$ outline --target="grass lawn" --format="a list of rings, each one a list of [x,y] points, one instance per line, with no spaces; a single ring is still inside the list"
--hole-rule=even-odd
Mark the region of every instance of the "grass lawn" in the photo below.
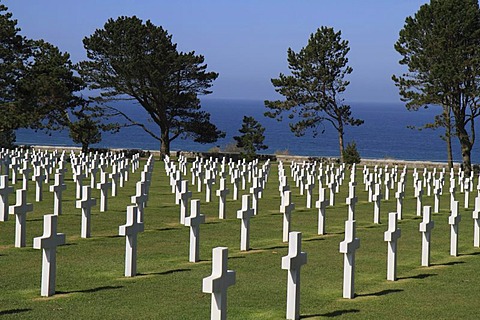
[[[70,169],[66,179],[67,187],[63,199],[63,213],[59,218],[58,231],[66,234],[66,245],[57,249],[57,276],[56,295],[48,298],[40,297],[41,251],[32,249],[33,238],[43,235],[43,215],[53,213],[53,195],[45,186],[43,202],[35,202],[34,182],[30,182],[28,198],[35,210],[27,215],[27,248],[14,248],[15,217],[0,223],[0,319],[209,319],[211,295],[202,293],[202,279],[211,275],[211,249],[221,245],[229,248],[228,268],[236,271],[236,284],[228,289],[228,319],[285,319],[287,271],[281,269],[281,258],[287,254],[288,245],[282,242],[282,216],[279,212],[280,198],[278,190],[277,163],[272,164],[267,186],[259,203],[259,214],[251,219],[250,244],[252,251],[240,252],[240,222],[235,213],[241,208],[241,189],[238,201],[232,201],[232,186],[228,184],[227,219],[218,220],[218,199],[214,194],[210,203],[205,203],[205,194],[196,192],[198,187],[189,185],[195,199],[201,199],[201,212],[206,215],[206,223],[200,226],[200,263],[188,263],[189,241],[189,228],[179,224],[179,206],[175,204],[163,163],[156,161],[145,217],[145,232],[138,235],[137,277],[124,278],[125,238],[118,235],[118,229],[126,220],[126,208],[135,192],[135,183],[140,180],[140,169],[133,175],[115,198],[109,197],[108,212],[100,213],[98,204],[92,211],[92,238],[80,239],[81,210],[75,208],[75,189]],[[356,208],[357,236],[361,242],[356,255],[355,300],[342,299],[343,254],[339,253],[339,243],[344,239],[344,224],[348,211],[345,201],[348,191],[349,170],[334,207],[327,207],[326,236],[317,236],[317,209],[306,209],[306,196],[302,196],[289,177],[295,209],[292,215],[292,231],[302,231],[302,250],[308,254],[308,263],[301,268],[301,314],[304,319],[340,318],[364,319],[477,319],[480,302],[476,295],[480,284],[480,250],[473,247],[473,224],[472,215],[475,193],[470,195],[470,209],[463,209],[463,195],[457,192],[462,220],[460,226],[459,257],[449,256],[450,241],[448,175],[440,205],[440,213],[431,214],[435,224],[432,234],[431,267],[421,267],[421,235],[418,228],[422,218],[416,216],[416,200],[413,196],[413,179],[409,170],[404,205],[403,220],[398,223],[403,233],[398,243],[398,282],[386,281],[386,260],[387,244],[383,239],[387,226],[388,212],[396,210],[396,199],[382,201],[380,225],[373,224],[373,204],[367,201],[368,194],[363,189],[361,168],[357,168],[357,195],[359,199]],[[424,205],[433,205],[433,195],[424,197]],[[98,199],[99,191],[93,189],[92,196]],[[315,201],[318,197],[318,186],[315,191]],[[13,205],[15,196],[9,195]],[[19,180],[14,187],[22,186]]]

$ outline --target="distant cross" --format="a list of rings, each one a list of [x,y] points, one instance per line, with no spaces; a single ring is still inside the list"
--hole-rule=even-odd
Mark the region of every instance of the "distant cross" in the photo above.
[[[326,212],[326,208],[328,204],[328,199],[326,199],[326,189],[324,188],[320,188],[319,195],[319,199],[316,203],[316,207],[318,208],[318,233],[319,235],[323,235],[326,233],[325,230]]]
[[[33,206],[31,203],[27,203],[27,190],[23,189],[16,189],[16,204],[9,207],[9,213],[14,214],[16,219],[15,236],[15,247],[26,247],[26,213],[33,211]]]
[[[126,236],[125,261],[125,277],[132,277],[137,274],[136,270],[137,250],[137,234],[144,231],[144,226],[143,222],[138,222],[138,208],[132,205],[127,207],[127,220],[126,224],[119,227],[119,235]]]
[[[253,179],[253,185],[250,189],[250,193],[252,194],[252,205],[254,212],[255,215],[259,214],[258,213],[258,208],[259,194],[262,190],[263,189],[259,186],[258,179],[259,178],[255,177]]]
[[[8,195],[13,192],[13,188],[12,186],[8,186],[9,178],[8,180],[8,175],[0,175],[0,221],[8,221],[9,207]]]
[[[226,188],[226,179],[221,177],[220,182],[220,186],[219,190],[216,191],[216,194],[219,198],[219,219],[225,219],[226,213],[226,196],[228,195],[229,191],[230,190]]]
[[[384,240],[388,242],[387,257],[387,280],[392,281],[396,281],[397,258],[397,241],[401,236],[401,230],[397,226],[397,212],[390,212],[389,215],[388,226],[388,230],[384,234]]]
[[[136,184],[136,194],[133,196],[131,196],[131,203],[136,205],[138,209],[138,217],[139,221],[137,222],[144,222],[144,211],[147,198],[145,191],[145,183],[139,180]]]
[[[118,191],[117,188],[120,175],[117,170],[117,166],[113,164],[112,168],[112,172],[109,176],[111,180],[111,184],[112,196],[114,197],[116,196]]]
[[[459,205],[458,201],[455,201],[451,210],[451,214],[449,217],[449,223],[451,227],[451,236],[450,255],[453,256],[457,256],[458,254],[458,242],[459,224],[460,220],[461,222],[461,217],[459,213]]]
[[[374,223],[376,224],[380,224],[380,213],[382,196],[383,196],[381,192],[381,185],[379,184],[375,184],[374,191],[374,195],[373,193],[372,199],[374,203]]]
[[[65,189],[66,191],[66,186],[63,182],[63,175],[60,173],[56,173],[55,176],[55,180],[54,185],[50,186],[50,192],[54,192],[54,215],[58,215],[62,214],[62,194]]]
[[[473,212],[474,228],[474,247],[480,247],[480,223],[479,219],[480,209],[480,195],[475,198],[475,208]]]
[[[398,185],[398,190],[395,194],[395,196],[397,200],[397,219],[400,220],[402,219],[403,203],[403,201],[404,195],[402,182],[399,182]]]
[[[421,216],[423,207],[422,204],[422,197],[424,192],[423,191],[422,184],[422,180],[418,180],[416,185],[415,192],[415,196],[417,199],[417,207],[416,212],[417,216]]]
[[[199,258],[200,230],[200,224],[205,223],[205,215],[200,213],[200,200],[196,199],[191,201],[191,212],[190,216],[185,218],[185,226],[190,227],[190,239],[189,262],[197,262],[201,259]]]
[[[213,172],[207,169],[205,181],[206,189],[206,202],[211,202],[211,199],[212,187],[215,182],[215,177]]]
[[[295,204],[293,202],[292,204],[291,195],[291,191],[286,191],[284,197],[284,203],[282,207],[283,211],[282,210],[283,216],[283,242],[288,242],[290,230],[291,214],[295,208]]]
[[[182,180],[180,198],[180,222],[181,224],[185,224],[185,219],[187,215],[188,209],[188,204],[189,200],[192,196],[192,192],[188,190],[188,181],[186,180]]]
[[[86,177],[86,175],[80,171],[82,170],[80,168],[77,173],[76,175],[75,173],[76,191],[76,199],[80,199],[82,198],[83,186],[83,181]]]
[[[47,176],[44,170],[40,167],[38,167],[38,170],[36,174],[32,177],[33,181],[35,181],[36,185],[36,201],[38,202],[42,201],[43,197],[43,183],[46,182],[47,178]]]
[[[112,185],[112,183],[108,181],[108,174],[105,172],[101,172],[100,183],[97,184],[97,189],[101,190],[100,199],[100,212],[104,212],[107,210],[108,200],[108,190]]]
[[[346,200],[346,204],[348,204],[348,220],[354,220],[355,218],[355,206],[358,201],[358,199],[355,195],[355,189],[356,183],[349,182],[349,196]]]
[[[83,186],[82,199],[76,201],[76,209],[82,209],[81,228],[81,238],[90,238],[91,228],[91,208],[96,205],[96,199],[91,197],[91,186]]]
[[[33,239],[33,249],[42,249],[42,271],[41,296],[49,297],[55,294],[56,274],[56,247],[65,244],[65,234],[57,233],[57,222],[58,216],[54,215],[44,215],[44,232],[42,236]]]
[[[420,223],[419,230],[422,234],[422,266],[430,266],[430,245],[431,231],[434,227],[434,221],[431,221],[431,206],[424,206],[423,217],[423,221]]]
[[[22,189],[28,190],[28,184],[29,176],[32,171],[33,170],[28,167],[28,163],[29,162],[25,161],[21,170],[20,169],[20,173],[23,175],[22,184]]]
[[[289,247],[287,256],[282,257],[282,269],[288,270],[287,285],[287,298],[286,319],[290,319],[295,320],[300,318],[300,268],[307,263],[307,254],[301,251],[301,241],[302,237],[300,232],[291,232],[289,235]]]
[[[227,318],[227,291],[228,287],[234,285],[236,280],[235,271],[227,270],[228,258],[228,248],[224,247],[215,247],[212,252],[212,274],[202,280],[202,292],[212,294],[211,301],[211,313],[210,320],[223,320]]]
[[[237,211],[237,218],[241,220],[241,232],[240,251],[247,251],[251,248],[249,247],[250,231],[250,218],[254,216],[254,211],[250,205],[250,199],[251,195],[247,194],[242,196],[242,209]]]

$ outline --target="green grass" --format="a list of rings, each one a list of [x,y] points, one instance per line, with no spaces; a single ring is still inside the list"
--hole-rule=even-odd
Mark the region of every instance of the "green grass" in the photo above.
[[[14,248],[15,219],[0,223],[0,319],[208,319],[210,312],[210,295],[202,293],[202,279],[211,274],[211,251],[216,245],[229,247],[228,268],[236,271],[236,284],[228,289],[228,319],[285,319],[287,272],[281,269],[281,257],[287,254],[287,244],[282,242],[282,217],[279,211],[280,202],[276,163],[272,165],[267,187],[259,204],[259,214],[251,220],[250,252],[240,252],[240,220],[236,219],[236,211],[241,208],[241,195],[238,201],[231,200],[232,194],[228,196],[226,220],[218,220],[218,198],[213,195],[211,203],[206,203],[204,193],[196,193],[196,186],[190,186],[195,198],[202,199],[201,212],[207,216],[206,223],[200,226],[200,263],[188,263],[189,229],[179,224],[179,207],[175,204],[162,163],[157,160],[145,215],[145,232],[138,236],[138,277],[123,278],[125,238],[118,236],[118,227],[125,223],[125,214],[140,174],[138,170],[115,198],[109,198],[109,211],[100,214],[98,204],[92,214],[92,239],[80,239],[80,209],[75,208],[75,188],[69,172],[63,206],[64,214],[60,216],[58,230],[66,235],[68,244],[57,249],[57,278],[56,295],[48,298],[40,297],[41,251],[32,249],[32,239],[43,234],[43,215],[53,213],[53,195],[45,189],[43,202],[35,203],[34,186],[31,182],[28,199],[34,204],[34,212],[27,215],[27,248]],[[336,206],[327,208],[326,236],[317,235],[317,209],[305,209],[306,199],[289,179],[296,208],[292,215],[292,231],[301,231],[303,235],[302,250],[308,253],[308,263],[302,268],[301,313],[303,318],[318,319],[330,317],[356,319],[477,319],[480,305],[477,295],[480,278],[480,250],[473,247],[472,209],[461,209],[462,221],[460,226],[459,257],[449,257],[450,229],[448,222],[449,193],[445,191],[441,201],[441,212],[432,215],[435,225],[432,236],[431,267],[420,267],[421,239],[411,176],[409,172],[403,218],[398,226],[403,230],[398,245],[398,282],[386,281],[386,244],[382,239],[387,227],[387,213],[396,209],[396,199],[382,202],[382,225],[373,225],[373,204],[367,202],[367,195],[361,183],[357,186],[358,203],[356,207],[357,235],[362,242],[356,256],[355,300],[342,299],[343,255],[339,253],[339,244],[343,239],[344,224],[348,211],[344,200],[348,191],[348,178],[337,195]],[[424,205],[433,205],[433,197],[424,197]],[[361,169],[357,169],[357,181],[361,181]],[[99,190],[93,190],[92,196],[98,198]],[[457,193],[457,197],[463,205],[463,195]],[[470,207],[475,202],[473,193],[470,198]]]

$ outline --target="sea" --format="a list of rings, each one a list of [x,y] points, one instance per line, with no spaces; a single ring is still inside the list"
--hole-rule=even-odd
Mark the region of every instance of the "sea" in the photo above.
[[[440,108],[436,107],[409,112],[402,103],[362,103],[350,103],[353,116],[365,121],[363,125],[356,127],[346,126],[345,143],[355,142],[361,157],[367,159],[390,159],[446,162],[447,158],[446,143],[441,137],[443,129],[434,130],[430,129],[419,130],[411,127],[421,127],[425,124],[433,121],[434,117],[440,112]],[[200,144],[188,139],[176,139],[171,144],[171,151],[195,151],[204,152],[216,148],[224,149],[228,145],[234,143],[233,137],[239,134],[242,123],[243,116],[252,116],[265,127],[265,143],[269,148],[258,153],[269,154],[280,153],[294,155],[321,157],[339,157],[338,132],[327,122],[320,126],[316,137],[309,131],[302,137],[295,136],[290,130],[287,118],[280,122],[264,116],[266,109],[263,101],[255,100],[221,99],[202,99],[202,108],[211,114],[211,120],[218,128],[226,133],[226,137],[211,144]],[[139,127],[127,127],[114,134],[103,133],[101,142],[90,147],[96,148],[138,149],[151,150],[159,150],[161,144]],[[20,129],[16,131],[18,145],[45,145],[62,147],[67,146],[78,146],[73,143],[66,130],[48,133],[26,129]],[[142,107],[132,102],[123,102],[118,107],[132,117],[155,131],[160,131],[149,119]],[[460,147],[457,140],[453,137],[453,153],[454,161],[461,162]],[[477,144],[472,151],[472,163],[480,163],[480,148]]]

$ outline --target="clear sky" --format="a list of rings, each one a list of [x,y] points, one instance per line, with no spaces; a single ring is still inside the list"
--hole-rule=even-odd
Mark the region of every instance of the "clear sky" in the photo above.
[[[395,42],[407,16],[414,15],[421,5],[429,1],[413,0],[187,0],[45,0],[40,1],[24,0],[2,0],[17,21],[22,35],[35,39],[43,39],[70,53],[73,63],[86,59],[82,39],[102,27],[109,18],[135,15],[144,20],[149,20],[169,31],[181,51],[192,51],[204,55],[210,71],[219,72],[219,78],[214,82],[212,98],[259,99],[276,99],[281,97],[276,94],[269,79],[278,77],[279,72],[288,73],[286,54],[288,48],[298,51],[307,44],[309,36],[321,26],[329,26],[342,31],[342,38],[348,40],[351,48],[349,55],[350,65],[354,70],[349,79],[351,83],[345,95],[346,100],[353,102],[399,102],[398,92],[391,79],[392,74],[402,73],[405,69],[398,64],[399,56],[393,48]]]

